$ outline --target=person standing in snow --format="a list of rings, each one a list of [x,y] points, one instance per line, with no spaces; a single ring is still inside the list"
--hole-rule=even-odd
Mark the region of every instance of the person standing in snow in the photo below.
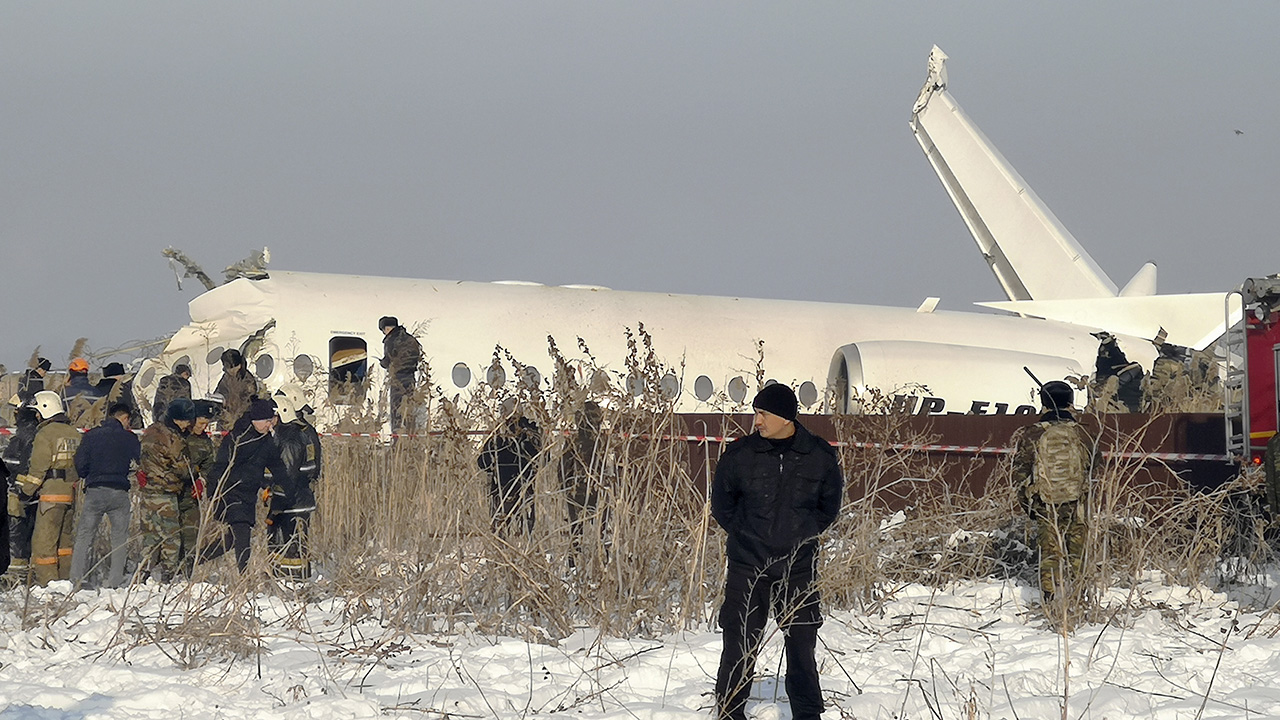
[[[1071,411],[1075,393],[1067,382],[1052,381],[1043,385],[1039,392],[1044,411],[1037,423],[1019,429],[1011,440],[1015,449],[1012,464],[1012,477],[1024,509],[1035,524],[1040,557],[1039,570],[1042,598],[1047,602],[1057,597],[1077,597],[1081,589],[1079,580],[1082,568],[1087,522],[1086,514],[1088,482],[1097,463],[1097,444],[1094,436],[1075,419]]]
[[[790,387],[775,383],[762,389],[753,400],[755,433],[732,443],[719,459],[712,486],[711,513],[726,533],[727,579],[719,620],[723,633],[723,650],[716,682],[717,716],[723,720],[745,720],[756,657],[762,645],[764,627],[771,611],[783,633],[787,667],[785,685],[795,720],[819,720],[824,708],[815,656],[818,629],[822,624],[816,580],[818,538],[837,518],[842,504],[844,481],[835,449],[797,422],[798,400]]]
[[[131,477],[136,470],[140,459],[140,441],[129,429],[130,407],[123,403],[113,403],[108,410],[107,416],[98,427],[86,432],[75,456],[77,472],[84,482],[83,509],[76,529],[70,579],[75,587],[83,581],[101,520],[106,516],[111,526],[109,568],[106,586],[114,588],[123,585],[131,509],[130,502]]]

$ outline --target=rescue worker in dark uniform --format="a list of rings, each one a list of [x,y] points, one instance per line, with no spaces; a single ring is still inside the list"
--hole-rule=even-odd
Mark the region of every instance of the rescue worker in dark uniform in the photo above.
[[[542,449],[541,432],[536,424],[522,415],[517,407],[513,406],[507,418],[484,444],[478,460],[478,466],[490,476],[489,494],[494,532],[503,533],[515,522],[519,522],[526,536],[532,532],[535,522],[535,512],[533,503],[534,483],[537,467],[534,461]]]
[[[1107,332],[1090,333],[1100,341],[1095,367],[1095,378],[1096,394],[1105,401],[1103,411],[1139,413],[1142,409],[1144,371],[1139,363],[1130,362],[1113,335]]]
[[[305,538],[310,518],[316,507],[313,484],[321,474],[322,452],[318,434],[286,395],[277,395],[275,399],[279,421],[275,429],[275,437],[286,474],[281,478],[273,478],[272,494],[268,519],[270,525],[268,540],[277,571],[282,575],[304,580],[310,573],[306,552]]]
[[[261,491],[269,486],[265,474],[269,471],[273,479],[287,476],[273,432],[276,421],[275,403],[269,399],[253,398],[246,413],[236,422],[227,436],[222,439],[215,462],[210,474],[207,492],[215,505],[217,515],[229,528],[200,552],[199,562],[211,561],[229,551],[234,551],[237,565],[241,572],[246,569],[250,555],[250,539]]]
[[[1012,477],[1024,510],[1035,523],[1040,557],[1039,569],[1042,597],[1047,603],[1057,597],[1078,600],[1087,524],[1088,483],[1098,462],[1097,435],[1076,421],[1071,411],[1074,393],[1070,385],[1060,380],[1044,384],[1039,392],[1044,411],[1037,423],[1018,429],[1011,441],[1015,449],[1012,464]]]
[[[69,422],[57,393],[42,390],[34,398],[35,408],[42,421],[34,439],[27,473],[18,479],[21,491],[29,496],[37,496],[39,504],[32,535],[31,561],[36,583],[43,587],[53,580],[69,580],[74,540],[73,531],[76,490],[79,481],[74,460],[82,436]]]
[[[718,460],[712,487],[711,514],[727,534],[726,553],[728,567],[724,601],[718,617],[723,633],[723,649],[716,682],[717,718],[744,720],[756,659],[770,611],[783,632],[787,667],[785,682],[793,719],[819,720],[824,708],[815,656],[818,629],[822,621],[815,582],[819,536],[837,519],[843,499],[843,478],[835,449],[797,422],[798,401],[790,387],[775,383],[762,389],[753,400],[755,433],[731,443]]]
[[[10,517],[7,510],[0,517],[0,577],[4,577],[9,568],[11,556],[10,551]],[[6,464],[0,462],[0,482],[7,488],[9,484],[10,475]]]
[[[379,364],[387,371],[391,428],[394,433],[408,427],[412,429],[415,411],[411,404],[405,405],[405,399],[411,397],[415,389],[417,372],[422,352],[421,346],[417,339],[399,324],[398,319],[392,316],[385,316],[379,319],[379,328],[383,333],[384,352]]]
[[[105,406],[99,413],[100,401],[103,396],[97,387],[88,380],[89,364],[84,358],[76,358],[69,364],[67,381],[61,390],[61,399],[64,410],[71,423],[77,427],[84,428],[95,427],[105,416]]]
[[[134,391],[132,376],[128,377],[123,365],[118,362],[107,363],[102,372],[102,378],[96,386],[101,397],[105,397],[108,404],[121,403],[129,407],[130,411],[130,429],[139,430],[144,427]]]
[[[21,405],[27,405],[32,402],[36,393],[45,390],[45,377],[53,365],[48,359],[41,357],[36,360],[36,366],[26,370],[19,381],[17,393]]]
[[[3,461],[8,472],[7,513],[10,526],[8,548],[10,559],[8,577],[18,584],[26,585],[30,571],[31,539],[35,521],[38,502],[36,498],[25,494],[18,484],[18,478],[28,474],[29,462],[39,421],[35,408],[29,404],[17,408],[14,433],[3,453]]]

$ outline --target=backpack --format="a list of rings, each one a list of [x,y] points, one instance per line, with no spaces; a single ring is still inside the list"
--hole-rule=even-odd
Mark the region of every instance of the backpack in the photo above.
[[[1089,453],[1075,422],[1043,422],[1044,430],[1035,443],[1035,458],[1031,490],[1046,504],[1058,504],[1077,501],[1082,494],[1089,474]]]

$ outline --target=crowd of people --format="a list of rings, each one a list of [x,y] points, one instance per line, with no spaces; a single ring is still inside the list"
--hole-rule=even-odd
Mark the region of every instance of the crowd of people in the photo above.
[[[1094,375],[1089,386],[1090,409],[1098,413],[1206,412],[1219,410],[1221,402],[1218,363],[1211,350],[1199,351],[1168,342],[1162,330],[1151,342],[1157,348],[1157,356],[1149,373],[1138,363],[1129,360],[1113,334],[1104,331],[1092,333],[1099,341]]]
[[[0,477],[8,481],[0,559],[5,560],[4,577],[11,585],[69,580],[77,588],[95,581],[106,587],[121,587],[129,577],[165,582],[191,573],[194,566],[233,550],[237,567],[243,572],[249,560],[249,538],[261,505],[266,505],[271,561],[279,573],[304,578],[310,570],[305,551],[306,528],[315,505],[312,485],[321,473],[322,454],[319,437],[308,416],[313,412],[301,388],[287,385],[270,398],[249,371],[238,350],[222,353],[223,378],[207,398],[192,399],[191,367],[178,363],[159,383],[150,407],[154,421],[144,429],[132,383],[119,362],[104,365],[98,383],[90,383],[88,362],[78,357],[69,364],[65,382],[56,390],[44,387],[52,364],[42,357],[19,379],[14,428],[1,456]],[[98,563],[95,543],[103,518],[110,524],[109,549]],[[208,518],[216,518],[226,530],[210,532]]]
[[[3,453],[3,473],[8,476],[9,579],[44,584],[61,579],[85,585],[102,518],[111,526],[103,585],[116,588],[131,576],[165,582],[191,573],[194,566],[230,553],[242,573],[250,560],[250,536],[265,503],[272,559],[279,572],[299,578],[309,574],[304,537],[316,501],[312,487],[322,468],[321,445],[301,388],[290,385],[268,398],[236,349],[222,354],[223,378],[209,398],[192,400],[190,367],[178,364],[159,384],[150,408],[155,421],[143,429],[130,380],[117,362],[103,366],[99,383],[90,383],[88,362],[75,360],[59,393],[43,388],[51,363],[41,358],[21,379],[15,432]],[[818,718],[824,710],[814,652],[822,620],[817,589],[819,537],[837,520],[844,498],[844,479],[837,452],[798,422],[798,401],[792,389],[776,383],[763,388],[754,399],[754,433],[730,445],[716,463],[709,512],[726,534],[727,573],[719,619],[725,640],[715,686],[718,717],[742,720],[756,656],[770,614],[783,631],[787,669],[785,683],[794,718]],[[1079,592],[1085,531],[1087,484],[1098,463],[1098,433],[1073,416],[1074,389],[1056,380],[1041,387],[1042,416],[1014,436],[1013,476],[1040,550],[1040,586],[1044,602],[1068,601]],[[531,537],[535,526],[534,481],[545,456],[543,430],[513,401],[479,447],[478,465],[487,475],[493,529],[498,535]],[[1091,400],[1106,412],[1168,409],[1212,374],[1180,347],[1157,341],[1161,354],[1150,376],[1128,360],[1112,335],[1097,333],[1100,343]],[[598,497],[611,462],[602,442],[603,409],[590,400],[577,409],[558,467],[575,551],[590,516],[606,526]],[[379,321],[384,334],[393,430],[412,430],[412,414],[407,407],[422,349],[394,317]]]

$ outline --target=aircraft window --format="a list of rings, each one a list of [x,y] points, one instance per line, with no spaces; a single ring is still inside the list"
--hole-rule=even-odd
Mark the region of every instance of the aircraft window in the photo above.
[[[772,385],[778,384],[778,382],[774,379],[769,379],[764,382],[764,387],[768,387]]]
[[[216,365],[220,363],[221,356],[225,349],[219,346],[212,349],[206,357],[206,363],[209,365]]]
[[[148,368],[142,375],[138,382],[139,385],[143,387],[149,387],[154,379],[155,373],[156,372],[154,368]]]
[[[680,381],[674,373],[670,371],[663,376],[660,382],[660,387],[663,397],[668,400],[674,399],[679,395],[680,389]]]
[[[177,365],[182,365],[184,364],[190,367],[192,363],[190,357],[187,355],[183,355],[176,360],[172,366],[176,368]]]
[[[745,401],[747,390],[747,385],[745,381],[742,377],[738,376],[730,380],[728,384],[728,393],[731,399],[737,403],[741,403]]]
[[[643,378],[633,374],[627,376],[626,383],[628,391],[634,396],[639,396],[643,394],[645,388]]]
[[[266,379],[274,372],[274,360],[270,354],[263,354],[258,357],[255,362],[255,373],[259,379]]]
[[[714,383],[709,377],[702,375],[695,380],[694,393],[696,398],[700,401],[705,402],[709,400],[714,392]]]
[[[471,381],[471,372],[468,366],[464,362],[459,362],[452,368],[452,380],[456,387],[462,388],[467,386]]]
[[[368,363],[366,342],[362,338],[350,336],[335,336],[329,340],[329,361],[330,373],[329,386],[329,399],[335,404],[360,404],[364,402],[367,388],[366,382]]]
[[[500,365],[495,364],[489,367],[486,371],[485,381],[491,386],[496,388],[505,384],[506,380],[506,376],[504,368]]]
[[[818,392],[815,384],[810,381],[803,382],[799,389],[798,398],[801,404],[806,408],[811,406],[817,402],[818,398]]]
[[[309,355],[303,354],[294,358],[293,363],[293,371],[295,376],[299,381],[304,382],[309,378],[314,371],[314,363]]]
[[[539,387],[541,380],[541,375],[539,371],[536,367],[530,365],[524,367],[521,380],[524,387],[530,389],[535,389]]]

